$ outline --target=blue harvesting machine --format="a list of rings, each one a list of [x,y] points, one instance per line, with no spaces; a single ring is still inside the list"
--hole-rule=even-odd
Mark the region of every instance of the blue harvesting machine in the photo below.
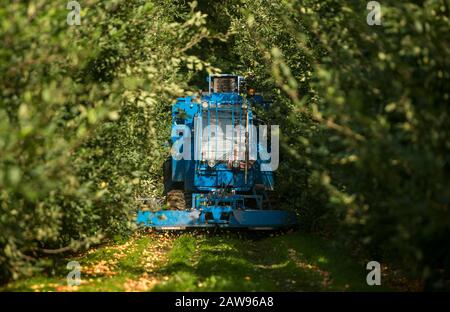
[[[252,107],[259,105],[263,108],[267,108],[268,104],[261,95],[255,94],[254,89],[245,86],[243,77],[234,75],[223,74],[207,76],[208,92],[202,92],[198,95],[178,98],[172,109],[172,132],[171,136],[172,156],[164,163],[164,192],[166,196],[167,204],[161,211],[138,211],[137,222],[152,228],[166,230],[174,230],[192,228],[226,228],[260,230],[270,230],[292,228],[298,224],[294,212],[273,209],[269,197],[269,192],[274,190],[273,154],[274,148],[272,135],[272,149],[267,142],[267,127],[258,127]]]

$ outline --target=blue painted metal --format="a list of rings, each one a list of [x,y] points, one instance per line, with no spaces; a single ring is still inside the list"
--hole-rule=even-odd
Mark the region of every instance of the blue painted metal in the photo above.
[[[249,97],[240,90],[243,78],[239,76],[227,75],[212,75],[207,78],[209,91],[198,96],[190,96],[178,98],[172,109],[172,128],[171,143],[176,144],[183,138],[192,143],[193,148],[184,150],[185,146],[178,152],[184,156],[189,155],[188,159],[173,157],[171,163],[171,181],[182,183],[185,192],[192,195],[192,206],[184,210],[138,211],[137,223],[155,228],[162,229],[194,227],[213,227],[269,229],[295,226],[297,222],[294,212],[273,210],[267,200],[266,192],[274,189],[274,173],[260,171],[261,160],[258,154],[250,163],[249,158],[251,149],[261,152],[266,152],[260,144],[250,145],[250,138],[258,138],[258,131],[253,129],[253,104],[266,108],[268,104],[259,94]],[[227,141],[230,136],[220,136],[218,131],[227,125],[237,127],[231,134],[231,140]],[[244,162],[236,157],[241,155],[246,155]]]
[[[233,209],[228,205],[223,207],[210,207],[205,210],[189,210],[185,211],[177,210],[164,210],[155,212],[145,211],[138,211],[137,223],[158,229],[193,228],[210,227],[258,229],[276,229],[296,226],[297,222],[295,214],[290,212],[277,210],[250,210],[252,209],[241,210]],[[228,220],[220,219],[224,214],[228,214]],[[208,219],[207,217],[209,213],[214,218]]]

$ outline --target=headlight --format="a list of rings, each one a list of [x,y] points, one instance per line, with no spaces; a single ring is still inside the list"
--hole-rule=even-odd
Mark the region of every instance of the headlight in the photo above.
[[[208,160],[208,166],[212,168],[214,167],[216,163],[215,160]]]
[[[203,103],[202,101],[202,107],[205,109],[209,108],[208,107],[208,102],[204,101]]]
[[[238,162],[240,161],[236,160],[235,161],[234,160],[232,164],[234,168],[239,168],[240,163]]]

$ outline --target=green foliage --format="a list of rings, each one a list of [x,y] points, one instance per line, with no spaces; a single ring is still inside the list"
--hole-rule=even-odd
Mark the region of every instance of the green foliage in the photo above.
[[[0,276],[2,280],[30,273],[40,267],[42,255],[47,252],[57,252],[85,247],[102,239],[128,233],[133,229],[138,197],[153,197],[161,193],[160,180],[162,163],[168,152],[161,143],[169,136],[170,101],[184,93],[187,87],[185,77],[199,69],[213,70],[195,56],[187,54],[188,49],[209,36],[209,32],[204,26],[206,17],[195,10],[195,4],[177,21],[167,12],[176,10],[176,4],[140,0],[84,1],[82,5],[82,26],[69,26],[66,22],[67,14],[66,3],[52,3],[40,0],[27,2],[10,1],[0,9],[1,30],[0,35],[0,87],[2,91],[0,111]]]
[[[312,0],[275,2],[259,0],[242,2],[242,6],[232,19],[232,28],[236,33],[234,43],[243,71],[255,75],[261,90],[273,95],[277,86],[284,92],[274,97],[275,106],[267,115],[272,122],[282,125],[282,152],[278,183],[281,205],[295,208],[299,213],[303,226],[318,229],[353,244],[358,243],[372,257],[394,260],[407,270],[417,272],[433,288],[449,287],[450,249],[445,241],[450,232],[450,181],[448,175],[450,139],[448,100],[450,72],[448,62],[450,29],[448,1],[382,1],[382,26],[368,26],[366,22],[366,3],[358,1],[318,1]]]

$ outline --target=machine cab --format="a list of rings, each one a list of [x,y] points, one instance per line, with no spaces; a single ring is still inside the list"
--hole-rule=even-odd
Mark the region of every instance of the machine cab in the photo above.
[[[209,87],[208,91],[211,95],[211,93],[235,93],[239,94],[242,85],[244,81],[244,78],[240,76],[227,74],[218,74],[216,75],[209,75],[207,80]]]

